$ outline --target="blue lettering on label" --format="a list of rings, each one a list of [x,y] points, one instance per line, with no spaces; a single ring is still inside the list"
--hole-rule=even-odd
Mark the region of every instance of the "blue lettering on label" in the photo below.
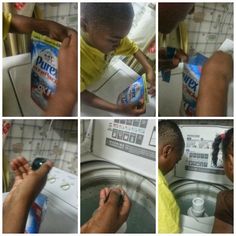
[[[38,66],[39,65],[41,69],[42,69],[46,71],[53,76],[56,76],[57,72],[57,69],[52,66],[46,62],[45,62],[41,56],[38,56],[36,62],[36,66]]]
[[[194,91],[194,94],[196,92],[198,84],[196,81],[186,74],[184,74],[183,80],[186,85],[192,90]]]

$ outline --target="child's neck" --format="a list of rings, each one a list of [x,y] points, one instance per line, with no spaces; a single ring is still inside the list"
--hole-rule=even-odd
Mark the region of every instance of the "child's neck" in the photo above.
[[[92,47],[98,50],[105,55],[105,54],[95,47],[90,43],[85,32],[81,31],[81,36],[86,43],[91,47]]]

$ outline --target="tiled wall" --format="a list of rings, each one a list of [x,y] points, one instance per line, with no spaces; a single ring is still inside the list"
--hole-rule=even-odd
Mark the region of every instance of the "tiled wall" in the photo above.
[[[208,57],[215,51],[217,50],[226,38],[233,40],[233,3],[195,3],[195,10],[193,15],[189,15],[186,20],[188,24],[189,34],[189,47],[191,52],[199,52],[203,54]]]
[[[5,142],[3,150],[4,152],[4,156],[7,156],[10,160],[20,155],[24,156],[28,160],[31,162],[35,157],[42,156],[48,158],[54,162],[54,166],[77,175],[78,148],[77,139],[77,120],[54,120],[52,123],[51,129],[48,131],[51,120],[12,120],[10,130]]]
[[[62,24],[69,27],[74,28],[76,31],[78,28],[78,4],[76,3],[37,3],[37,6],[42,10],[44,19],[52,20]]]

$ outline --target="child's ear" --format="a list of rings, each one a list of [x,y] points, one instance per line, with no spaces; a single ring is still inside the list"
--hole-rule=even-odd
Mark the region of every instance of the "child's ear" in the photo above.
[[[168,157],[172,151],[173,149],[173,147],[169,144],[165,145],[163,147],[163,156],[164,158],[168,158]]]
[[[81,26],[80,24],[82,30],[85,32],[87,32],[87,22],[85,18],[83,17],[81,17],[81,22],[80,20],[81,24],[80,22]]]

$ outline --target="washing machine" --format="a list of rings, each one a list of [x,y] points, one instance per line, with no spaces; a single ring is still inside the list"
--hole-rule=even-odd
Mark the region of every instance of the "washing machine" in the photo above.
[[[119,59],[114,59],[109,65],[105,71],[101,79],[97,81],[92,85],[87,88],[87,90],[109,102],[116,104],[117,100],[119,94],[123,91],[138,78],[138,74]],[[102,116],[117,116],[117,114],[110,112],[105,111],[91,107],[87,105],[81,101],[81,116],[85,117]],[[141,116],[154,117],[156,112],[156,106],[155,97],[148,96],[149,101],[146,106],[146,113]],[[118,115],[121,116],[123,115]]]
[[[169,186],[175,197],[180,208],[181,216],[182,233],[211,233],[214,221],[214,215],[217,195],[220,191],[233,188],[233,186],[229,179],[225,176],[224,172],[221,152],[219,152],[217,166],[214,166],[212,162],[212,143],[216,136],[223,133],[230,128],[225,126],[205,125],[179,125],[185,141],[185,149],[183,157],[178,163],[173,171],[167,175],[167,179],[170,185]]]
[[[42,116],[44,111],[35,103],[31,97],[31,57],[30,53],[25,53],[27,54],[22,54],[14,56],[8,57],[3,58],[3,116]],[[76,103],[71,116],[77,116],[77,105]]]
[[[53,167],[51,171],[49,172],[47,182],[42,192],[43,194],[47,196],[48,200],[47,207],[47,211],[44,219],[40,227],[40,233],[78,233],[78,180],[77,176],[73,174],[58,168]]]
[[[85,223],[92,215],[98,206],[99,192],[103,187],[114,187],[121,186],[127,193],[132,202],[132,207],[127,222],[121,228],[119,232],[134,233],[156,233],[155,206],[156,190],[155,186],[156,170],[155,159],[156,161],[156,131],[155,120],[134,119],[134,120],[118,119],[112,120],[91,120],[86,137],[81,145],[81,225]]]

